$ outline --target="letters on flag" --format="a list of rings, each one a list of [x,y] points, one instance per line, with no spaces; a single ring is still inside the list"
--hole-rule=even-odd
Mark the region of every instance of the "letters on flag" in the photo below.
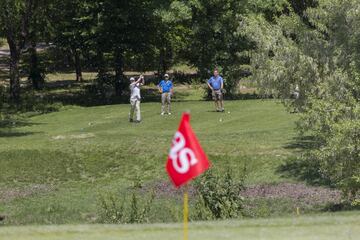
[[[210,163],[205,153],[201,147],[191,127],[190,122],[190,113],[184,113],[181,120],[180,125],[173,139],[166,166],[167,171],[171,179],[176,187],[179,187],[185,184],[189,181],[195,178],[204,172],[210,167]]]

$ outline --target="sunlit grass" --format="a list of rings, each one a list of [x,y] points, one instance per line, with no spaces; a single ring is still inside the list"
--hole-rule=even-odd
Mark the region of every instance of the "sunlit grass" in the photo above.
[[[266,219],[250,220],[226,221],[199,223],[190,223],[189,238],[195,240],[201,240],[205,239],[209,240],[226,239],[232,240],[241,239],[251,240],[255,239],[280,240],[284,239],[301,240],[315,239],[320,240],[357,239],[360,234],[360,215],[357,211],[351,214],[327,214],[318,216]],[[54,226],[8,227],[0,228],[0,239],[15,240],[38,240],[45,239],[90,240],[115,239],[138,240],[143,239],[152,240],[182,239],[182,224],[156,224],[154,225],[126,225],[128,226],[105,225]]]
[[[190,111],[192,115],[191,123],[211,161],[214,168],[220,171],[231,169],[235,177],[241,177],[246,174],[246,184],[286,182],[276,171],[279,165],[294,154],[292,150],[285,148],[295,134],[294,129],[296,116],[287,113],[282,105],[274,101],[250,100],[252,101],[226,101],[226,113],[216,113],[212,102],[196,101],[173,102],[173,116],[160,116],[160,103],[142,103],[143,122],[137,125],[128,123],[128,114],[129,108],[128,104],[94,107],[82,107],[68,106],[57,112],[16,121],[8,128],[1,129],[0,146],[0,189],[15,189],[19,192],[29,189],[24,195],[19,194],[0,202],[0,212],[9,215],[7,222],[12,224],[31,223],[79,223],[92,221],[88,218],[97,212],[97,196],[107,191],[120,191],[127,193],[127,189],[139,177],[144,185],[159,181],[169,181],[164,168],[166,158],[172,137],[178,125],[182,112]],[[41,190],[36,189],[40,184]]]

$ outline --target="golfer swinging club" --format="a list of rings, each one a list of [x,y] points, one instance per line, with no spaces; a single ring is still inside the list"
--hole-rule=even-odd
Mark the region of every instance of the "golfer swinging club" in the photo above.
[[[129,116],[129,121],[131,122],[140,123],[141,121],[140,104],[141,98],[140,91],[140,87],[145,84],[144,77],[145,76],[141,75],[136,82],[134,77],[131,77],[130,80],[130,92],[131,90],[130,102],[131,106]],[[134,112],[136,112],[136,120],[133,119]]]
[[[223,92],[224,83],[223,79],[219,74],[218,69],[215,69],[214,71],[214,75],[208,80],[207,84],[209,88],[210,88],[212,92],[212,96],[215,104],[216,111],[219,112],[224,112]]]

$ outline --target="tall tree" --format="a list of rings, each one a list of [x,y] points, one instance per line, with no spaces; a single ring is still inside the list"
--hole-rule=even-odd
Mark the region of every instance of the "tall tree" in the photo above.
[[[36,0],[2,0],[0,3],[0,9],[1,7],[0,15],[1,29],[4,33],[6,37],[10,50],[10,94],[11,98],[14,102],[18,102],[20,99],[20,84],[19,63],[21,56],[23,48],[24,49],[29,37],[29,31],[30,21],[33,13]]]
[[[33,88],[38,90],[43,88],[45,79],[45,72],[40,65],[40,61],[37,50],[37,46],[39,42],[48,42],[50,39],[51,30],[50,21],[50,7],[52,3],[52,0],[36,0],[34,4],[34,9],[33,16],[30,22],[29,37],[29,43],[28,50],[30,57],[28,65],[29,65],[29,76],[28,78],[31,82]]]
[[[192,37],[190,42],[189,51],[187,55],[190,63],[197,67],[202,78],[207,78],[214,67],[220,68],[225,76],[226,86],[230,91],[235,84],[241,72],[240,66],[248,61],[243,53],[249,48],[248,43],[238,31],[241,27],[241,16],[247,12],[248,5],[246,0],[234,1],[236,0],[213,0],[211,1],[200,0],[196,1],[188,1],[192,11]]]
[[[82,57],[88,36],[88,29],[91,28],[88,13],[88,1],[82,0],[54,0],[51,11],[51,23],[53,30],[53,39],[55,44],[59,48],[63,49],[67,53],[74,64],[74,68],[76,75],[76,81],[83,81],[82,72]]]
[[[148,0],[144,1],[140,0],[104,0],[103,5],[103,11],[101,14],[102,27],[99,33],[107,37],[104,43],[110,49],[113,56],[113,66],[115,73],[115,88],[118,95],[121,95],[123,90],[126,85],[126,80],[124,75],[125,57],[127,53],[134,55],[138,53],[144,53],[148,50],[151,38],[151,34],[154,32],[153,25],[153,8],[152,1]]]
[[[174,0],[172,1],[160,1],[156,8],[155,14],[156,34],[154,41],[154,44],[157,50],[158,59],[158,72],[162,75],[177,61],[186,60],[185,52],[190,43],[191,35],[191,25],[192,13],[189,4],[183,1]]]

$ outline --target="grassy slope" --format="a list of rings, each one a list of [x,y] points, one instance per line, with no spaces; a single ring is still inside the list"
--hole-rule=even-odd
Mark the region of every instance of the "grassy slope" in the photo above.
[[[190,239],[194,240],[231,239],[245,239],[249,240],[258,239],[278,240],[285,239],[300,240],[313,239],[321,240],[344,239],[358,239],[360,232],[360,216],[357,212],[332,215],[309,216],[303,217],[266,219],[215,222],[197,223],[190,224]],[[180,224],[157,224],[155,225],[130,225],[126,226],[106,225],[55,226],[37,227],[8,227],[0,228],[0,239],[9,240],[14,239],[18,240],[65,239],[70,240],[74,239],[78,240],[117,239],[136,240],[145,239],[149,240],[154,239],[158,240],[167,239],[182,239],[182,230]]]
[[[5,201],[0,201],[0,211],[8,215],[8,223],[14,224],[33,223],[78,223],[89,222],[96,212],[97,195],[109,191],[119,191],[125,195],[128,194],[127,188],[137,181],[145,183],[157,181],[167,181],[164,165],[170,142],[183,111],[190,110],[192,114],[191,122],[204,148],[213,163],[213,167],[219,169],[231,168],[237,176],[241,175],[246,164],[247,184],[264,183],[272,183],[284,181],[276,172],[277,167],[292,154],[291,150],[283,147],[291,141],[294,134],[294,120],[296,116],[287,114],[282,105],[273,101],[262,101],[229,101],[225,104],[229,113],[221,114],[213,112],[212,102],[195,101],[174,103],[174,115],[162,117],[159,115],[160,105],[156,103],[142,104],[143,123],[136,125],[127,123],[128,105],[117,105],[86,108],[70,107],[59,112],[33,117],[27,121],[14,123],[15,128],[5,131],[0,129],[0,189],[17,189],[21,192],[29,191],[25,196],[9,198]],[[46,191],[35,191],[38,186]]]

